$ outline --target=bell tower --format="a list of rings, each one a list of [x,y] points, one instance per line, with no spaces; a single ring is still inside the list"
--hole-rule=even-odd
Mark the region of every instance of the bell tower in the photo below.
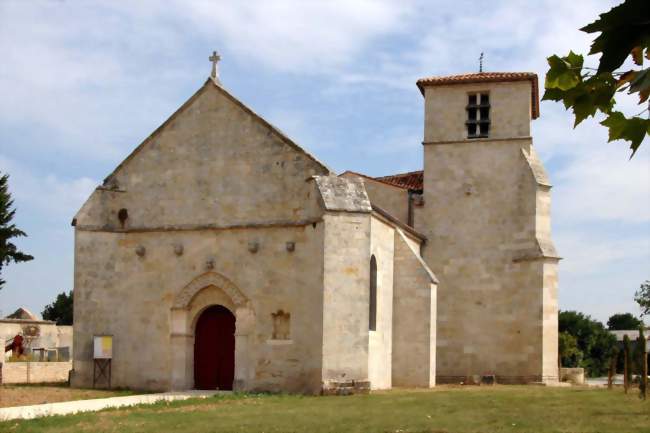
[[[475,375],[495,374],[499,383],[520,383],[557,380],[557,264],[559,260],[551,239],[550,216],[550,182],[532,144],[530,122],[539,116],[538,80],[535,73],[481,73],[424,78],[416,82],[425,99],[423,204],[416,217],[415,228],[428,237],[422,256],[440,280],[438,291],[437,358],[437,383],[458,382]]]

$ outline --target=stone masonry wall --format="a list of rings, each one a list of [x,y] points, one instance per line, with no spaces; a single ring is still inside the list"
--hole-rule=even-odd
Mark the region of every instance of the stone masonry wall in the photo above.
[[[2,384],[17,384],[40,383],[59,383],[68,381],[68,374],[72,367],[72,360],[65,362],[12,362],[0,363]]]
[[[537,186],[521,150],[531,144],[526,140],[516,141],[467,142],[425,146],[425,203],[421,219],[416,221],[416,227],[427,235],[429,241],[424,248],[424,257],[440,280],[438,295],[438,377],[440,381],[459,381],[471,374],[496,374],[500,381],[529,382],[558,374],[543,367],[543,360],[557,356],[557,340],[552,340],[553,331],[548,329],[557,310],[557,299],[555,289],[544,290],[544,265],[539,248],[536,224]],[[526,257],[533,261],[519,261],[519,257]],[[544,343],[545,332],[550,338]]]
[[[104,187],[95,191],[76,216],[78,226],[96,229],[150,229],[154,227],[178,227],[186,229],[199,226],[226,227],[265,223],[310,220],[319,217],[320,210],[312,196],[313,186],[306,180],[312,175],[327,174],[329,170],[309,156],[260,119],[222,88],[209,81],[161,128],[149,138],[110,175]],[[120,209],[127,209],[128,217],[122,227],[118,214]]]
[[[462,381],[469,375],[496,374],[499,382],[525,382],[557,379],[557,256],[550,235],[550,184],[532,146],[530,135],[531,109],[531,82],[483,83],[426,87],[425,92],[424,174],[424,205],[416,214],[415,227],[426,235],[428,240],[423,249],[425,259],[440,280],[438,292],[438,330],[437,374],[439,382]],[[466,125],[468,93],[490,93],[490,138],[467,139]]]
[[[183,287],[202,274],[213,271],[227,277],[250,302],[254,317],[247,350],[248,380],[246,389],[285,390],[317,393],[320,389],[320,364],[322,265],[322,223],[297,227],[154,233],[103,233],[78,231],[76,237],[74,386],[88,386],[92,380],[92,336],[99,334],[113,334],[113,385],[141,389],[163,390],[171,388],[172,360],[176,352],[187,351],[192,358],[194,324],[201,311],[211,303],[223,304],[232,310],[232,299],[225,295],[225,302],[217,295],[210,295],[210,290],[220,292],[222,288],[207,288],[193,299],[188,312],[186,346],[172,338],[172,308],[174,300]],[[279,344],[272,341],[272,314],[280,310],[291,314],[290,339]],[[185,384],[193,388],[193,368],[190,361]],[[139,245],[147,250],[142,258],[135,253]],[[254,253],[249,250],[249,243],[257,243],[259,249]],[[295,244],[295,251],[287,251],[287,241]],[[183,254],[176,255],[175,247],[183,246]],[[236,326],[242,325],[238,316]]]
[[[338,382],[354,380],[359,381],[368,381],[368,351],[369,347],[368,314],[370,255],[370,213],[328,213],[323,217],[325,222],[324,241],[324,273],[322,338],[323,380],[325,389]]]
[[[392,377],[394,386],[411,387],[431,387],[435,385],[436,375],[436,321],[437,307],[435,278],[419,256],[419,245],[406,237],[396,229],[394,236],[395,267],[394,272],[393,327]]]
[[[236,315],[235,384],[238,389],[319,392],[321,388],[323,253],[323,222],[313,175],[330,173],[328,169],[252,112],[222,88],[209,81],[110,175],[103,186],[95,191],[76,216],[75,261],[74,386],[88,386],[92,380],[92,335],[113,334],[113,385],[153,390],[193,386],[193,327],[199,313],[212,303],[224,303]],[[218,281],[203,288],[181,308],[173,306],[182,289],[203,277]],[[290,315],[289,338],[273,339],[273,315],[281,311]],[[230,288],[218,287],[221,281]]]
[[[528,80],[518,82],[494,83],[483,83],[429,87],[425,88],[425,123],[424,142],[446,142],[467,140],[467,132],[465,124],[467,115],[468,93],[481,92],[487,92],[490,96],[490,139],[507,139],[515,137],[530,137],[531,101],[531,84]]]
[[[391,389],[392,365],[393,292],[394,258],[394,236],[395,228],[373,216],[370,221],[371,233],[370,248],[371,254],[375,256],[377,264],[377,290],[376,331],[369,331],[369,367],[368,377],[372,389]]]

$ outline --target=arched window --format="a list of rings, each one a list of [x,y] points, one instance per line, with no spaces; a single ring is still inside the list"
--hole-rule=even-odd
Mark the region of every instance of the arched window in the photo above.
[[[376,258],[372,254],[370,262],[370,279],[369,302],[369,330],[376,330],[377,306],[377,265]]]

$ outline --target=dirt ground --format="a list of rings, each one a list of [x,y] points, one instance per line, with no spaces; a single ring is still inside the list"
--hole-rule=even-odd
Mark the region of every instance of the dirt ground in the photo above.
[[[0,388],[0,407],[7,407],[29,405],[67,401],[110,397],[134,394],[132,392],[121,390],[117,391],[111,390],[75,389],[62,385],[2,385]]]

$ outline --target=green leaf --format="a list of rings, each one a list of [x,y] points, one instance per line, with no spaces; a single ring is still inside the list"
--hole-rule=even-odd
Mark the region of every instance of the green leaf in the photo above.
[[[600,123],[604,126],[608,127],[609,131],[609,137],[608,142],[610,142],[622,138],[624,130],[626,125],[625,123],[626,117],[620,112],[612,112],[607,118]]]
[[[542,100],[561,101],[564,99],[564,96],[566,92],[558,88],[546,88]]]
[[[545,89],[558,88],[562,90],[567,90],[577,85],[580,81],[580,68],[572,69],[572,63],[567,60],[568,56],[563,59],[556,55],[553,55],[547,59],[550,68],[546,75],[545,82]],[[581,60],[572,58],[572,61],[581,64]],[[570,53],[570,55],[576,56],[574,53]]]
[[[612,112],[607,118],[600,123],[604,126],[608,127],[609,131],[609,142],[620,139],[630,142],[630,147],[632,150],[632,157],[646,136],[650,134],[650,119],[643,119],[639,117],[626,118],[621,112]]]
[[[578,70],[578,71],[582,69],[584,61],[584,57],[575,53],[571,50],[569,53],[564,59],[569,65],[570,68]]]
[[[594,103],[592,95],[585,93],[577,97],[573,105],[573,110],[575,117],[574,128],[579,125],[582,121],[588,117],[595,115],[596,111],[596,107]]]
[[[596,21],[580,29],[588,33],[600,32],[599,36],[595,38],[589,54],[602,53],[598,69],[598,73],[606,71],[612,72],[622,65],[635,47],[641,46],[647,47],[646,41],[650,35],[650,27],[647,22],[650,15],[650,0],[626,0],[625,2],[600,15]]]

